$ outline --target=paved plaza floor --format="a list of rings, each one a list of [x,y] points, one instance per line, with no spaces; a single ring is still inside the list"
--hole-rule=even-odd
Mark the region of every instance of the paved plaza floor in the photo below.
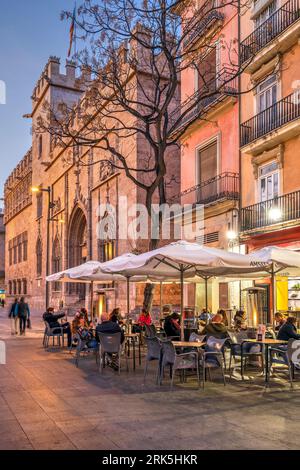
[[[292,392],[286,380],[275,380],[269,389],[265,390],[262,378],[249,376],[247,381],[233,380],[224,387],[220,378],[216,374],[213,382],[207,382],[205,390],[198,390],[196,382],[191,376],[185,384],[176,383],[174,390],[170,391],[167,376],[162,387],[155,386],[155,368],[150,369],[146,385],[143,385],[143,368],[138,366],[136,372],[123,370],[120,377],[112,369],[106,369],[102,377],[98,373],[94,357],[83,357],[77,370],[74,364],[74,356],[67,351],[53,350],[45,351],[42,346],[42,323],[38,317],[33,318],[33,329],[24,337],[10,336],[10,327],[6,311],[0,309],[0,339],[6,341],[7,363],[0,366],[0,449],[95,449],[108,450],[143,449],[147,450],[214,449],[300,449],[300,378]]]

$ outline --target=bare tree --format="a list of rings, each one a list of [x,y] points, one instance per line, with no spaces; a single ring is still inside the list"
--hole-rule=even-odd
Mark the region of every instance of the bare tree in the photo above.
[[[190,126],[197,120],[208,120],[209,104],[225,95],[237,96],[239,92],[237,82],[243,69],[239,62],[239,46],[237,37],[227,39],[220,34],[225,11],[232,16],[240,14],[240,0],[204,0],[199,8],[196,1],[172,0],[104,0],[98,1],[86,0],[78,7],[76,19],[77,29],[77,44],[83,46],[74,58],[77,64],[88,69],[92,75],[92,79],[81,101],[75,106],[69,106],[65,103],[50,107],[40,116],[36,132],[49,132],[58,146],[101,149],[101,161],[124,172],[134,185],[144,191],[146,207],[150,218],[154,197],[161,204],[166,203],[167,166],[172,156],[172,151]],[[134,135],[147,143],[148,152],[143,158],[134,163],[128,154],[122,151],[122,140]],[[180,81],[183,74],[192,68],[198,79],[197,91],[180,104]],[[91,165],[83,158],[84,152],[72,152],[77,165]],[[212,60],[216,45],[216,36],[219,40],[218,46],[221,65]],[[158,240],[150,237],[148,249],[157,247]],[[63,11],[62,18],[71,19],[72,13]],[[204,34],[213,23],[213,34]]]

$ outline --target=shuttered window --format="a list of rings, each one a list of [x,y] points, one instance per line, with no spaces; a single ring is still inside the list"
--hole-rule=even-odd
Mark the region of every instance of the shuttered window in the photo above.
[[[217,175],[217,141],[215,141],[210,144],[199,150],[199,184],[209,180]]]

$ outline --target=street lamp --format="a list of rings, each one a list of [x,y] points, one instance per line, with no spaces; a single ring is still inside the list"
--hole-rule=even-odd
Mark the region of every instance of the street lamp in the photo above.
[[[280,209],[280,208],[273,206],[269,211],[269,218],[273,221],[275,222],[280,220],[282,217],[282,213]]]
[[[53,203],[51,199],[52,191],[50,185],[46,188],[42,188],[41,186],[31,186],[31,192],[37,194],[41,192],[46,192],[48,195],[47,221],[47,228],[46,251],[46,278],[50,273],[50,222],[55,221],[60,223],[64,223],[64,220],[61,218],[59,219],[51,217],[51,210],[55,207],[55,203]],[[46,310],[49,306],[49,284],[50,283],[46,282],[46,296],[45,300],[46,306]]]
[[[238,239],[238,237],[237,233],[233,230],[228,230],[226,234],[228,240],[230,241],[234,241]]]

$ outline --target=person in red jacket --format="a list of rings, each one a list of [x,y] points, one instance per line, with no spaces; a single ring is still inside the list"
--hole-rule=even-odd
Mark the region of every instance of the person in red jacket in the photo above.
[[[144,327],[145,325],[150,326],[152,323],[152,319],[150,313],[144,308],[143,307],[142,312],[138,319],[138,322],[137,322],[140,327]]]

